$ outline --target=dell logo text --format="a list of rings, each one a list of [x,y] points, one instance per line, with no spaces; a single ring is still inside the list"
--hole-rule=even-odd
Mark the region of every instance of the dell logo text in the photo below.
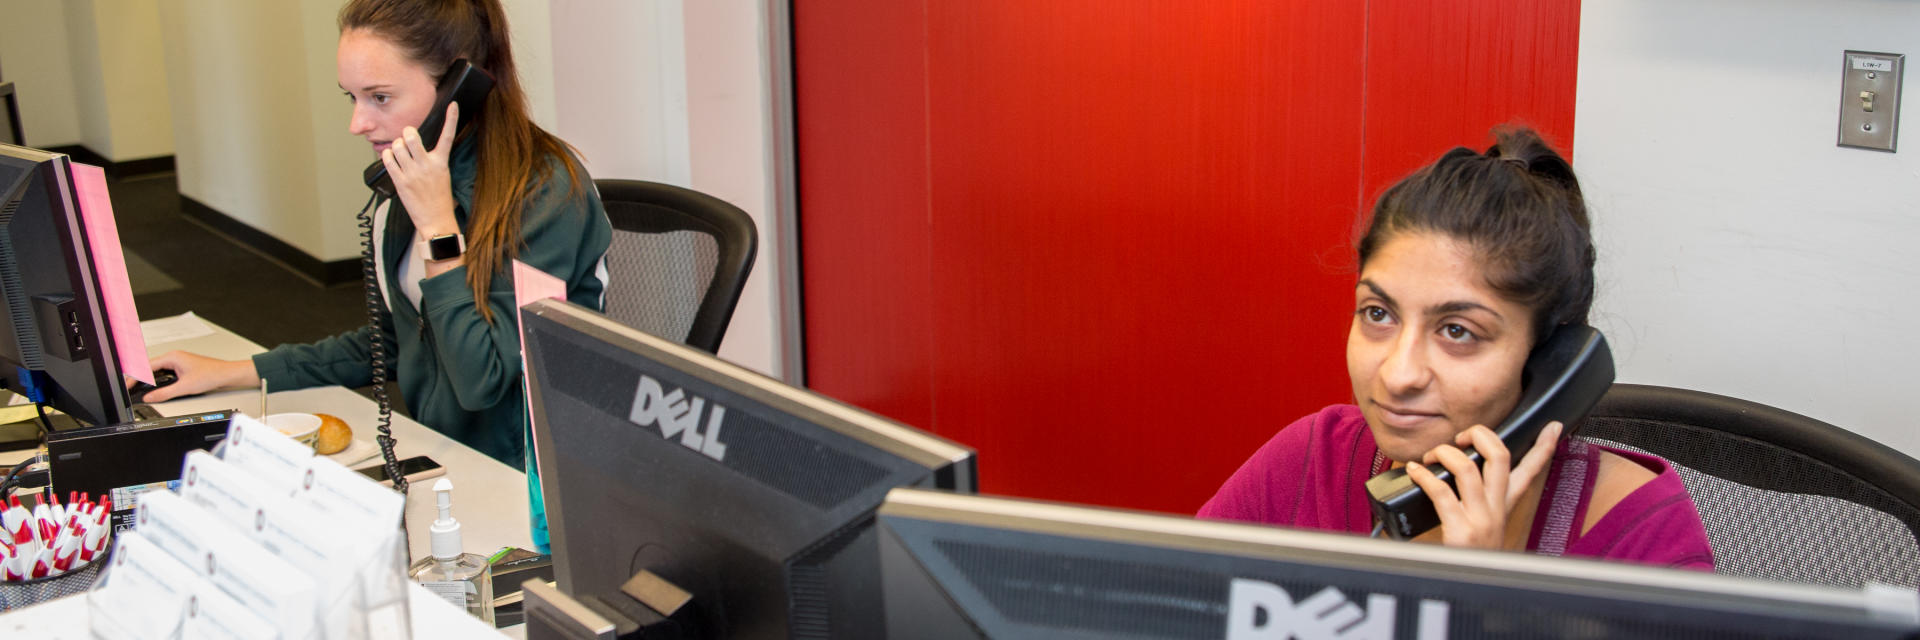
[[[643,427],[658,425],[663,437],[670,438],[679,435],[680,443],[717,461],[725,459],[726,447],[719,439],[726,408],[714,403],[706,413],[706,429],[704,435],[699,430],[703,410],[708,404],[705,399],[686,394],[683,389],[676,389],[669,393],[665,392],[661,384],[649,376],[642,374],[629,418],[631,422]]]
[[[1337,589],[1326,587],[1297,603],[1281,587],[1264,581],[1235,578],[1230,584],[1226,638],[1230,640],[1269,640],[1333,638],[1349,638],[1357,640],[1386,640],[1394,637],[1397,599],[1391,595],[1373,594],[1367,596],[1364,610]],[[1420,640],[1444,640],[1447,636],[1449,606],[1446,602],[1422,599],[1420,603],[1416,636]]]

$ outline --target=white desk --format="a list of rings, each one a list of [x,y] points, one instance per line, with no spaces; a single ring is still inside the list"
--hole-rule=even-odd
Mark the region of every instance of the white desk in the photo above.
[[[87,606],[84,594],[49,601],[0,615],[0,638],[19,638],[37,640],[91,640]],[[415,584],[409,583],[408,590],[411,637],[416,640],[431,640],[459,638],[524,637],[524,630],[512,629],[503,634]]]
[[[395,412],[392,422],[397,458],[425,455],[442,464],[454,486],[454,516],[461,521],[464,546],[471,552],[487,555],[506,545],[532,550],[526,482],[524,474]],[[375,403],[344,387],[321,387],[290,391],[272,391],[267,399],[269,412],[331,413],[351,425],[355,439],[373,442],[378,411]],[[173,350],[188,351],[215,358],[238,360],[266,351],[260,346],[212,324],[214,335],[148,346],[153,356]],[[235,390],[158,403],[153,406],[165,416],[230,409],[252,414],[259,412],[258,390]],[[431,481],[416,483],[409,490],[406,519],[410,533],[410,553],[415,560],[428,555],[430,542],[425,533],[436,515]]]
[[[532,550],[525,475],[397,413],[391,420],[398,458],[426,455],[443,465],[455,488],[454,516],[461,521],[464,546],[468,551],[486,555],[506,545]],[[268,411],[326,413],[340,417],[353,428],[355,440],[373,441],[378,410],[373,402],[341,386],[269,393]],[[72,621],[86,619],[84,597],[68,597],[0,615],[0,638],[87,638],[87,628]],[[475,637],[493,634],[494,630],[415,586],[409,590],[414,638]],[[209,322],[213,334],[149,346],[150,356],[179,349],[221,359],[243,359],[266,349]],[[235,408],[248,414],[259,412],[258,390],[234,390],[154,404],[163,415],[179,415]],[[428,555],[430,542],[425,533],[435,516],[432,482],[422,482],[409,488],[406,514],[411,556],[416,559]]]

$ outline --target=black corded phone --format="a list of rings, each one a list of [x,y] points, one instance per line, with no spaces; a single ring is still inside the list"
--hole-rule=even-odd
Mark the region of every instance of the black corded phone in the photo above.
[[[1515,408],[1494,431],[1507,447],[1512,461],[1519,462],[1548,423],[1556,420],[1564,424],[1563,438],[1592,410],[1614,381],[1615,371],[1610,349],[1602,333],[1587,325],[1562,325],[1531,352],[1522,372],[1523,392]],[[1376,526],[1393,539],[1408,539],[1419,535],[1440,524],[1432,501],[1407,474],[1404,468],[1393,468],[1370,479],[1366,485]],[[1427,467],[1450,486],[1454,485],[1453,475],[1438,464]],[[1463,450],[1476,465],[1482,463],[1483,457],[1470,447]]]
[[[391,405],[386,391],[387,367],[381,312],[384,308],[377,270],[381,268],[375,258],[373,209],[378,197],[395,198],[395,189],[383,162],[377,159],[362,172],[366,183],[376,194],[357,216],[363,245],[362,260],[365,301],[370,330],[370,363],[372,371],[372,391],[379,410],[377,425],[378,441],[388,476],[395,479],[395,489],[404,495],[407,491],[408,483],[393,452],[394,440],[391,435]],[[457,59],[449,67],[438,84],[436,102],[426,119],[417,129],[424,148],[430,151],[436,147],[450,102],[459,102],[457,133],[464,133],[483,113],[486,98],[494,84],[493,78],[482,69],[472,66],[467,59]]]

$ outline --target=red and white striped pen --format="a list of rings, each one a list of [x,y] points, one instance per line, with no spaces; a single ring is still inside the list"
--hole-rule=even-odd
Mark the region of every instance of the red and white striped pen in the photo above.
[[[11,535],[13,542],[17,545],[33,541],[33,529],[31,513],[22,506],[17,496],[11,496],[10,501],[10,506],[0,514],[0,524],[4,524],[6,534]]]

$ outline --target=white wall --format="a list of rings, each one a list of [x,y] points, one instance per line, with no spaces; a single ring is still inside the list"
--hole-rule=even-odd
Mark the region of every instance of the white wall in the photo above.
[[[79,144],[115,162],[172,155],[173,147],[166,72],[160,55],[159,0],[0,0],[0,72],[17,86],[27,144],[41,148]]]
[[[641,179],[690,187],[691,174],[687,136],[686,60],[681,0],[636,3],[553,0],[551,24],[555,34],[553,75],[558,116],[554,133],[579,148],[594,178]]]
[[[368,196],[359,171],[374,158],[363,140],[346,132],[351,108],[336,85],[337,0],[301,0],[297,2],[259,2],[255,0],[198,0],[166,3],[161,18],[166,65],[172,80],[173,127],[178,143],[176,162],[180,192],[326,262],[358,257],[360,242],[354,216]],[[545,0],[517,0],[507,3],[515,34],[515,54],[536,120],[553,121],[554,105],[550,79],[551,57]]]
[[[512,37],[512,47],[523,91],[527,94],[531,119],[538,125],[551,131],[557,120],[557,108],[554,90],[554,55],[552,38],[554,31],[551,19],[550,0],[503,0]]]
[[[774,269],[777,263],[771,163],[771,106],[764,1],[728,0],[722,2],[669,0],[641,3],[582,0],[552,0],[555,93],[559,118],[554,132],[581,149],[594,177],[640,179],[685,186],[728,201],[751,214],[759,231],[759,254],[720,350],[721,357],[771,375],[781,375]]]
[[[96,46],[105,107],[105,140],[96,140],[92,125],[82,124],[87,133],[84,142],[88,148],[115,162],[173,155],[173,142],[168,96],[169,83],[162,59],[158,0],[71,0],[69,6],[91,6],[93,34]],[[72,19],[70,12],[69,29],[79,28],[85,21]],[[70,33],[71,43],[78,44],[84,37],[78,33]],[[74,61],[83,59],[76,53]]]
[[[1920,443],[1912,399],[1919,386],[1920,251],[1920,116],[1907,98],[1900,154],[1835,147],[1843,49],[1907,53],[1909,65],[1920,60],[1920,2],[1891,0],[1607,0],[1583,3],[1574,159],[1594,213],[1600,279],[1595,321],[1613,343],[1622,381],[1699,389],[1775,406],[1843,426],[1917,457]],[[1909,70],[1905,91],[1920,91],[1920,80]]]
[[[79,144],[81,137],[72,59],[66,23],[66,4],[41,0],[0,0],[0,80],[13,82],[16,87],[26,144],[41,148]]]
[[[75,112],[79,120],[81,143],[101,155],[110,157],[111,147],[104,68],[92,0],[75,0],[63,4],[65,11],[64,24],[67,28],[72,81],[75,88]]]
[[[335,18],[341,3],[337,0],[301,0],[298,6],[300,47],[297,52],[303,92],[300,114],[287,114],[275,118],[291,126],[303,126],[303,144],[308,146],[310,156],[298,162],[289,158],[283,168],[292,180],[304,180],[312,183],[312,200],[295,203],[300,220],[285,220],[288,235],[282,239],[299,238],[302,249],[317,258],[326,261],[358,258],[361,248],[359,232],[354,216],[366,202],[370,193],[361,178],[363,168],[376,159],[363,139],[347,133],[352,107],[338,86],[336,56],[338,37]],[[235,215],[225,208],[221,212]]]
[[[771,91],[765,2],[695,2],[685,7],[687,106],[693,187],[739,206],[753,217],[759,232],[758,252],[721,349],[720,356],[774,376],[782,376],[776,272],[780,261],[773,177]]]
[[[177,144],[176,161],[179,192],[325,261],[357,256],[355,247],[330,244],[322,227],[351,225],[352,206],[322,210],[320,156],[345,156],[351,142],[342,125],[330,136],[322,123],[333,111],[337,122],[345,122],[343,107],[328,107],[320,95],[337,95],[331,64],[320,75],[320,54],[311,50],[315,42],[331,42],[332,21],[316,24],[309,22],[319,11],[306,11],[310,2],[259,2],[251,0],[200,0],[167,3],[161,13]],[[330,190],[349,188],[356,164],[329,167],[337,178],[324,181]],[[324,215],[338,222],[323,226]]]
[[[78,121],[80,144],[114,162],[171,155],[173,143],[169,122],[166,73],[159,56],[158,0],[71,0],[62,3],[68,53],[66,69],[74,91],[71,109]],[[52,57],[27,63],[52,66]],[[57,24],[45,24],[42,28],[59,28]]]

